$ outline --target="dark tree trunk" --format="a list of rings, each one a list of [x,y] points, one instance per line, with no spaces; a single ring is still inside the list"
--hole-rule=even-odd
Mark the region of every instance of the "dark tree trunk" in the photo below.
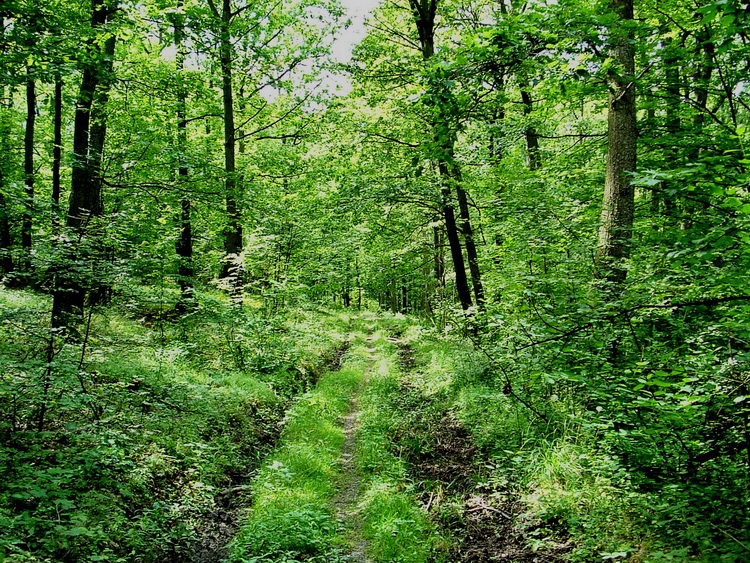
[[[693,77],[694,101],[694,107],[698,110],[694,117],[693,122],[696,137],[700,138],[706,122],[706,117],[709,113],[708,104],[710,87],[715,65],[714,59],[716,54],[716,48],[711,38],[711,31],[704,27],[696,35],[701,58],[697,71]],[[695,215],[700,211],[702,203],[694,199],[684,201],[682,207],[682,218],[681,229],[686,230],[692,227]],[[689,159],[694,160],[699,159],[702,149],[700,144],[693,149]],[[703,206],[709,202],[706,197]],[[699,193],[696,199],[702,198]]]
[[[540,168],[541,164],[541,160],[539,148],[538,134],[534,125],[527,123],[525,127],[524,132],[527,154],[527,163],[530,170],[536,170]],[[530,88],[527,81],[524,79],[519,81],[523,106],[523,110],[524,116],[528,119],[533,111],[533,101],[530,92]]]
[[[109,36],[96,55],[97,38],[90,39],[86,45],[93,58],[84,62],[74,122],[73,153],[69,207],[66,221],[71,237],[64,254],[65,263],[59,265],[56,277],[53,299],[52,320],[53,327],[68,327],[81,318],[87,293],[92,289],[96,294],[102,285],[87,272],[99,259],[96,249],[101,246],[96,229],[92,223],[103,214],[101,190],[101,162],[106,130],[106,115],[102,104],[106,104],[108,97],[108,89],[113,80],[113,61],[116,37]],[[93,0],[91,26],[94,31],[104,26],[113,10],[108,9],[102,0]]]
[[[466,310],[472,305],[471,295],[468,284],[463,254],[456,222],[455,213],[452,202],[452,196],[450,188],[446,180],[448,177],[447,171],[443,175],[443,183],[441,189],[442,208],[450,251],[455,273],[455,283],[459,301],[463,309]],[[441,167],[446,166],[442,162]]]
[[[178,162],[178,182],[185,187],[189,174],[189,170],[186,157],[187,151],[187,101],[188,95],[184,76],[186,55],[184,17],[180,12],[175,17],[175,25],[174,42],[177,49],[177,57],[176,64],[179,84],[177,96],[177,140]],[[179,235],[176,246],[176,252],[179,258],[178,279],[181,292],[181,296],[177,308],[184,311],[195,305],[194,286],[193,245],[191,210],[192,206],[191,198],[184,194],[181,199],[181,205],[179,225]],[[182,1],[178,1],[178,10],[182,8]]]
[[[505,118],[505,113],[504,108],[501,106],[491,110],[489,143],[488,147],[489,159],[491,163],[497,164],[504,158],[503,147],[498,132],[500,125]],[[502,77],[499,81],[498,91],[502,92],[504,88]]]
[[[482,307],[484,303],[484,292],[479,265],[478,255],[475,242],[473,230],[471,224],[470,213],[466,191],[462,187],[461,177],[459,177],[460,171],[456,168],[453,173],[456,178],[456,191],[459,204],[459,213],[461,220],[461,230],[464,237],[468,264],[471,277],[475,301],[478,307]]]
[[[668,135],[667,140],[669,147],[667,154],[670,161],[673,165],[680,165],[680,151],[678,141],[682,126],[680,115],[680,108],[682,101],[682,96],[680,88],[680,62],[674,51],[675,43],[674,39],[668,39],[665,48],[666,55],[663,61],[664,66],[666,103],[664,125]],[[667,216],[673,213],[674,207],[674,201],[663,196],[664,192],[670,187],[668,182],[662,182],[660,190],[654,190],[651,194],[651,212],[656,219],[661,215]],[[654,222],[654,229],[660,229],[660,223]]]
[[[438,226],[433,226],[433,242],[434,264],[434,275],[439,287],[445,287],[445,266],[443,252],[443,240],[442,229]]]
[[[215,13],[220,19],[220,60],[222,80],[225,170],[225,199],[226,223],[223,231],[225,259],[220,277],[229,279],[233,299],[236,304],[241,304],[242,290],[242,266],[240,262],[242,249],[242,234],[241,215],[238,199],[239,188],[237,178],[235,157],[236,153],[236,135],[234,117],[234,108],[232,76],[232,61],[233,55],[230,30],[232,15],[230,0],[223,0],[221,14]]]
[[[36,86],[32,75],[33,71],[30,67],[27,71],[26,92],[26,120],[24,140],[24,209],[21,228],[21,244],[22,250],[21,269],[26,272],[30,272],[31,266],[32,234],[34,206],[35,167],[34,163],[36,110],[37,106]]]
[[[111,35],[104,42],[102,49],[103,58],[100,66],[98,84],[94,94],[94,100],[92,105],[89,138],[88,158],[89,174],[92,189],[98,200],[97,218],[103,215],[103,157],[107,128],[107,118],[106,109],[109,99],[109,92],[114,80],[114,73],[113,62],[116,40],[115,36]],[[91,251],[92,279],[85,289],[88,293],[88,299],[91,305],[107,303],[110,299],[112,291],[109,276],[104,270],[106,262],[113,262],[114,252],[111,246],[104,246],[100,224],[88,233],[91,238]]]
[[[608,151],[604,194],[597,256],[603,278],[616,283],[624,282],[627,274],[623,262],[630,254],[634,212],[634,190],[628,173],[636,169],[637,143],[634,46],[634,34],[619,27],[611,29],[611,55],[617,66],[609,72]],[[633,0],[611,0],[610,6],[622,23],[633,19]]]
[[[453,142],[443,138],[437,131],[442,130],[450,130],[449,123],[433,123],[436,146],[441,147],[441,153],[436,158],[441,179],[441,198],[443,215],[455,274],[456,289],[462,308],[467,311],[472,305],[471,295],[466,274],[466,269],[452,199],[451,184],[455,184],[455,179],[452,169],[456,165],[449,162],[449,157],[452,153]],[[419,38],[423,60],[428,61],[434,56],[434,31],[437,0],[409,0]]]
[[[696,37],[701,54],[701,61],[698,69],[694,77],[694,86],[695,106],[698,110],[695,116],[694,122],[695,127],[699,129],[703,127],[706,117],[709,94],[710,83],[714,68],[715,46],[711,38],[710,30],[703,28],[697,33]]]
[[[55,85],[53,117],[53,151],[52,174],[52,219],[53,231],[57,232],[59,228],[60,216],[61,174],[62,148],[62,134],[63,82],[61,75],[58,73],[55,77]]]

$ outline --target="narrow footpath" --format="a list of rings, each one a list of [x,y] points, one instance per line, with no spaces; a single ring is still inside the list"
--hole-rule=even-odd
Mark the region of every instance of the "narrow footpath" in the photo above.
[[[338,519],[346,531],[347,542],[351,550],[347,555],[351,563],[373,563],[367,556],[368,545],[362,534],[362,513],[358,503],[362,488],[362,480],[356,464],[356,449],[357,433],[359,425],[359,396],[368,380],[370,372],[375,362],[377,349],[373,347],[374,336],[368,336],[366,349],[367,355],[363,374],[358,387],[350,400],[348,413],[343,418],[344,443],[342,449],[341,458],[342,472],[339,484],[339,494],[334,498],[333,505]]]

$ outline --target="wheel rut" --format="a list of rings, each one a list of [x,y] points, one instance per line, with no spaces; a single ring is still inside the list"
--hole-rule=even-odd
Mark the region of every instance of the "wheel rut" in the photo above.
[[[348,561],[355,563],[374,563],[367,555],[368,543],[362,535],[362,515],[357,502],[362,488],[361,477],[356,466],[356,437],[359,426],[359,396],[369,377],[370,372],[376,359],[376,349],[372,346],[374,338],[370,336],[366,339],[367,346],[366,351],[368,355],[362,378],[355,393],[350,400],[348,413],[342,418],[344,437],[341,457],[342,474],[339,486],[339,492],[333,503],[337,517],[347,531],[349,542],[350,550],[347,554]]]

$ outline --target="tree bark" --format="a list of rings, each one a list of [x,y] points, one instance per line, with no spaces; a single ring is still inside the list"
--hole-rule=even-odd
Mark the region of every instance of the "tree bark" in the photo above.
[[[177,49],[176,68],[178,75],[177,108],[177,140],[178,162],[178,183],[185,185],[189,175],[189,170],[186,158],[187,150],[187,102],[188,94],[184,75],[186,54],[184,16],[180,13],[175,15],[175,23],[174,42]],[[185,311],[195,304],[194,287],[193,245],[191,210],[192,206],[191,198],[184,194],[181,199],[181,205],[179,225],[179,235],[176,246],[176,252],[179,258],[178,278],[181,294],[177,309]],[[181,0],[178,3],[178,12],[183,4]]]
[[[26,90],[26,119],[24,139],[24,211],[22,216],[21,235],[21,244],[22,250],[21,269],[25,272],[30,272],[31,266],[32,235],[34,204],[35,165],[34,163],[36,110],[37,106],[36,84],[33,75],[33,68],[29,67],[27,71]]]
[[[693,78],[693,86],[695,101],[694,105],[698,110],[694,117],[693,122],[696,137],[700,138],[701,133],[705,125],[708,112],[709,91],[715,64],[714,59],[716,52],[716,47],[711,38],[710,30],[704,27],[696,35],[701,58],[698,68]],[[692,228],[694,217],[701,209],[701,201],[685,200],[682,206],[682,221],[680,227],[683,231]],[[694,161],[700,158],[702,148],[699,144],[691,152],[690,159]],[[701,198],[700,194],[696,194],[698,199],[704,199],[704,205],[708,203],[708,197]]]
[[[470,213],[466,191],[463,189],[460,174],[460,170],[454,166],[453,172],[453,176],[456,180],[456,193],[459,206],[459,216],[461,220],[461,229],[464,239],[468,264],[474,292],[475,303],[481,308],[485,302],[484,292],[479,265],[478,255],[475,242],[473,229],[471,225]]]
[[[680,108],[682,101],[680,86],[680,62],[674,51],[676,42],[672,39],[668,39],[665,43],[665,56],[663,60],[665,84],[666,103],[664,125],[668,135],[667,140],[668,148],[666,152],[672,165],[678,165],[681,157],[678,138],[680,134],[682,126],[680,114]],[[661,215],[668,216],[674,212],[674,200],[664,197],[664,193],[671,182],[662,182],[661,189],[652,191],[651,196],[651,212],[655,219]],[[662,226],[655,221],[654,228],[658,230]]]
[[[464,259],[452,201],[452,195],[448,181],[450,176],[447,171],[445,162],[439,164],[442,179],[441,192],[442,209],[445,222],[446,234],[448,239],[451,256],[454,267],[456,289],[461,306],[465,310],[472,306],[471,294],[469,289]]]
[[[57,232],[59,228],[60,217],[61,173],[62,149],[62,134],[63,82],[61,75],[58,72],[55,76],[55,85],[53,117],[53,151],[52,174],[52,220],[53,232]]]
[[[442,231],[439,226],[433,226],[433,242],[434,264],[434,276],[439,287],[445,287],[445,266],[443,252],[443,240]]]
[[[52,314],[52,325],[56,328],[69,327],[82,317],[87,293],[101,286],[87,271],[99,260],[96,250],[99,246],[98,235],[91,221],[103,215],[101,170],[102,154],[106,133],[106,116],[103,105],[108,101],[108,90],[113,81],[113,60],[116,37],[112,35],[105,40],[103,45],[97,50],[97,37],[90,39],[87,43],[87,50],[94,59],[88,59],[83,62],[82,75],[74,121],[73,152],[69,206],[66,222],[70,235],[64,255],[65,263],[61,264],[55,279]],[[103,0],[92,0],[91,30],[96,31],[105,25],[115,9],[106,7]]]
[[[527,152],[527,164],[530,170],[536,170],[540,168],[541,164],[541,160],[539,146],[538,134],[535,127],[531,124],[527,123],[524,129],[524,135]],[[523,113],[527,120],[533,111],[533,101],[530,92],[530,88],[528,82],[524,79],[519,79],[519,83],[523,107]]]
[[[609,93],[608,128],[608,151],[604,195],[601,216],[597,256],[603,278],[618,284],[625,280],[627,273],[623,261],[629,257],[633,226],[634,210],[634,189],[628,174],[636,169],[637,145],[636,105],[635,84],[634,33],[615,27],[611,32],[610,43],[610,53],[617,67],[610,71],[608,79]],[[611,0],[610,6],[622,22],[633,20],[633,0]]]
[[[452,170],[456,164],[449,161],[453,150],[453,141],[442,138],[439,131],[452,131],[449,123],[441,123],[437,120],[433,124],[434,140],[439,150],[439,154],[435,157],[441,178],[441,204],[455,275],[456,290],[462,307],[465,311],[472,306],[471,293],[469,289],[462,247],[460,241],[452,199],[451,184],[455,184],[455,176]],[[434,55],[434,30],[437,0],[409,0],[409,4],[413,14],[420,42],[422,56],[424,61],[429,61]]]
[[[231,42],[230,26],[232,18],[231,0],[223,0],[221,13],[217,12],[213,0],[209,3],[220,20],[220,61],[222,80],[224,134],[225,178],[225,202],[226,222],[223,232],[225,257],[220,277],[229,279],[230,285],[230,292],[235,303],[241,305],[242,289],[242,266],[240,262],[242,249],[242,224],[238,198],[239,189],[236,168],[236,135],[234,117],[234,106],[232,76],[232,64],[233,52]]]

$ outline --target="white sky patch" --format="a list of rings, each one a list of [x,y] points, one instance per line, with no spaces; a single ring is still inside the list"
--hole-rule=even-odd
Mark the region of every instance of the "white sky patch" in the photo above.
[[[367,18],[376,7],[380,4],[382,0],[339,0],[345,11],[344,21],[350,20],[351,24],[345,29],[340,29],[332,41],[332,60],[341,63],[347,63],[351,60],[354,47],[364,38],[367,32],[365,24]],[[347,76],[340,74],[334,74],[328,71],[321,72],[322,84],[329,92],[334,92],[338,95],[346,95],[351,89],[351,85]],[[175,45],[166,45],[161,52],[161,57],[170,61],[175,60],[176,50]],[[187,56],[186,67],[190,70],[197,70],[200,66],[193,56]],[[278,94],[272,93],[270,98],[275,98]],[[263,93],[268,95],[268,89]],[[158,42],[154,34],[154,40]]]
[[[336,62],[347,63],[351,60],[354,47],[363,39],[366,34],[365,22],[370,13],[380,4],[381,0],[339,0],[346,11],[346,16],[351,22],[348,28],[340,30],[334,40],[332,47],[332,57]],[[346,95],[351,89],[351,85],[347,76],[324,72],[323,84],[330,91],[334,91],[339,95]]]
[[[366,33],[365,24],[365,19],[380,2],[380,0],[339,0],[346,11],[348,17],[352,22],[350,26],[346,29],[341,31],[335,39],[333,48],[335,60],[342,62],[347,62],[351,59],[353,47],[362,40]]]

